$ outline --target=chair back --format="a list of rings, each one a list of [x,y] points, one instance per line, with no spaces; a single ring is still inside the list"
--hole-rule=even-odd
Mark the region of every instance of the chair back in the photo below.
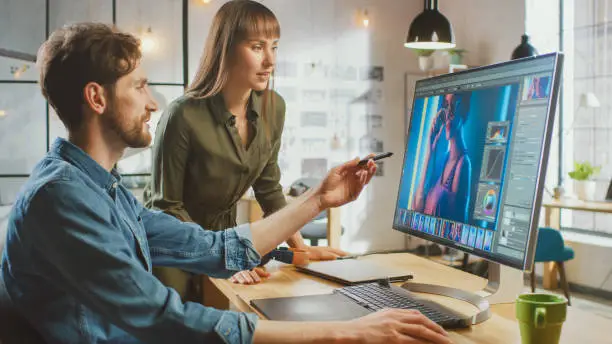
[[[535,262],[544,262],[551,260],[547,257],[556,256],[563,251],[564,247],[564,241],[560,232],[554,229],[546,227],[540,227],[538,233],[538,238],[537,242],[535,258]]]
[[[7,291],[4,282],[0,276],[0,344],[15,344],[46,343],[40,335],[26,319],[15,308]]]

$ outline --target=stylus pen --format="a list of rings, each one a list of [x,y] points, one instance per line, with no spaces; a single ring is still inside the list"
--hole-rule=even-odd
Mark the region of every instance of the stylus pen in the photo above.
[[[391,152],[386,152],[388,153],[383,153],[370,158],[366,158],[359,161],[358,165],[364,165],[370,160],[376,161],[382,159],[392,156],[394,154]]]

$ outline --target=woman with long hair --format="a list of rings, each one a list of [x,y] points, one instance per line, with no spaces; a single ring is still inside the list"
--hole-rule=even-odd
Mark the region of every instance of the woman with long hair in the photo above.
[[[425,214],[467,223],[470,194],[471,164],[464,139],[463,130],[469,111],[470,93],[444,94],[442,106],[433,118],[424,163],[425,168],[422,172],[419,185],[415,194],[415,205],[414,210]],[[448,143],[448,150],[439,153],[442,134]],[[440,154],[445,158],[439,164],[437,158]]]
[[[236,203],[251,186],[266,216],[285,206],[286,202],[280,183],[280,171],[277,161],[285,115],[285,103],[281,96],[270,88],[273,74],[280,31],[279,22],[273,13],[261,3],[249,0],[233,0],[224,4],[215,15],[195,77],[183,96],[172,102],[162,116],[157,127],[153,151],[152,177],[150,189],[145,196],[147,206],[162,210],[184,221],[192,221],[207,229],[220,230],[236,226]],[[198,300],[198,279],[183,271],[167,268],[155,268],[154,273],[163,283],[176,289],[183,298]],[[326,247],[307,247],[299,232],[287,240],[289,246],[306,250],[311,260],[333,259],[346,253]],[[240,283],[256,283],[269,275],[265,270],[258,268],[253,271],[242,271],[233,276],[232,281]]]

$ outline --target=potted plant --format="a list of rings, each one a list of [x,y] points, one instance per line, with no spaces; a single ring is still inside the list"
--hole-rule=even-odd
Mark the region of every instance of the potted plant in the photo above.
[[[575,162],[573,171],[569,172],[568,176],[574,180],[574,190],[578,198],[585,201],[589,200],[593,200],[596,189],[596,183],[592,178],[600,172],[601,167],[597,166],[593,166],[588,162]]]
[[[468,51],[464,49],[455,48],[451,48],[446,50],[449,56],[449,64],[454,65],[462,65],[463,63],[463,55]]]
[[[413,50],[418,57],[419,68],[423,71],[427,71],[433,68],[433,59],[430,58],[433,53],[436,51],[432,49],[413,49]]]

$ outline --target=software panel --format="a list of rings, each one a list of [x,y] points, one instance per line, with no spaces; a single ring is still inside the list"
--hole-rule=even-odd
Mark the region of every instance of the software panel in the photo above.
[[[557,54],[553,54],[523,61],[511,62],[472,72],[424,80],[417,83],[394,219],[394,229],[463,250],[503,264],[521,269],[532,264],[525,261],[531,232],[536,226],[538,189],[541,197],[542,170],[545,166],[547,130],[552,130],[553,106],[551,102],[552,81],[557,69]]]

